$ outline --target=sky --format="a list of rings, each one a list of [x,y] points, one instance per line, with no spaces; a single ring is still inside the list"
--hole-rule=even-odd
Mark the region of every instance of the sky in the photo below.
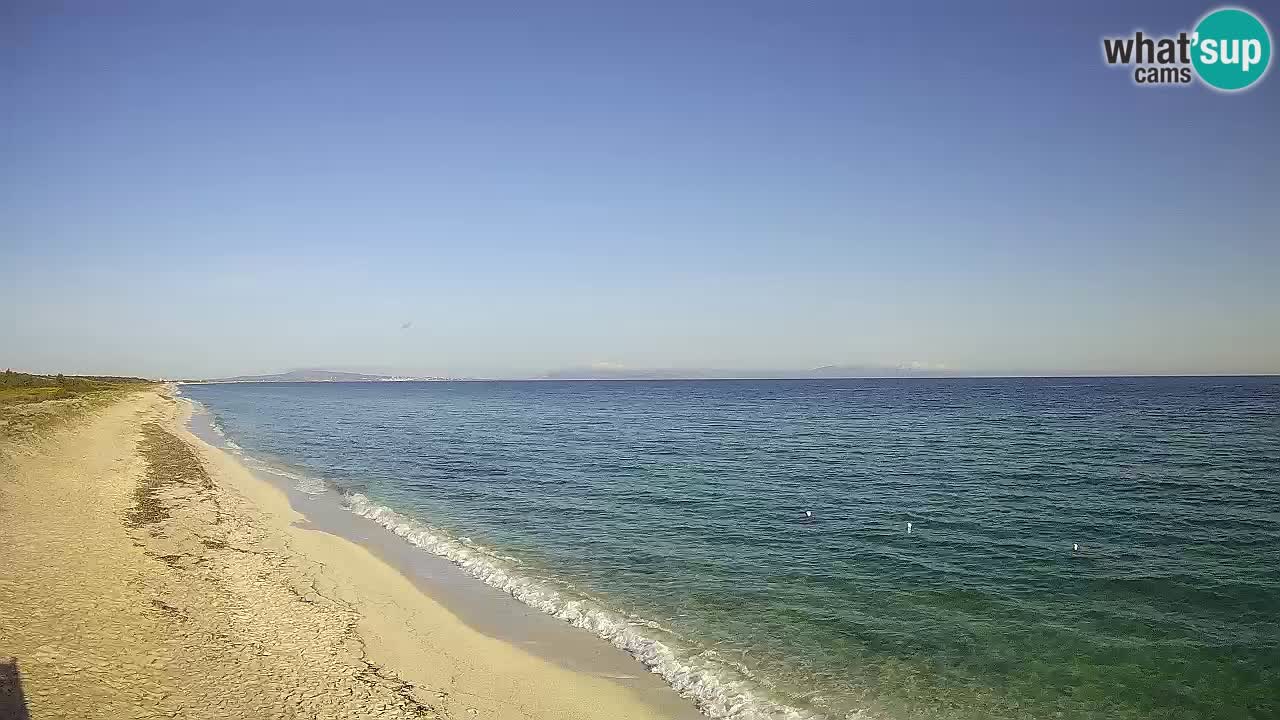
[[[203,377],[310,367],[514,378],[567,367],[794,369],[838,364],[1058,373],[1276,373],[1280,371],[1280,79],[1274,71],[1248,92],[1225,95],[1199,85],[1145,89],[1102,61],[1101,37],[1188,30],[1212,5],[1180,2],[1080,2],[346,3],[8,2],[0,14],[0,365],[33,371]],[[1280,7],[1258,4],[1275,36]]]

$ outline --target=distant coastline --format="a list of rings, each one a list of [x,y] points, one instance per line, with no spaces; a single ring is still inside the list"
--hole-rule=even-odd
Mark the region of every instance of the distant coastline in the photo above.
[[[368,374],[351,372],[322,370],[295,370],[280,373],[259,375],[245,375],[211,379],[185,380],[180,382],[196,384],[270,382],[312,383],[317,382],[397,382],[450,380],[455,378],[428,376],[412,376]]]

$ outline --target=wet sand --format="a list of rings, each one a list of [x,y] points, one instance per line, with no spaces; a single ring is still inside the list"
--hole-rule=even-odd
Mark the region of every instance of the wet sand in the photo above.
[[[537,653],[466,623],[429,593],[432,572],[406,572],[408,559],[397,568],[361,544],[322,529],[292,508],[286,491],[263,480],[186,429],[189,406],[161,393],[143,391],[69,421],[41,437],[0,440],[0,666],[0,708],[22,707],[33,717],[117,718],[208,717],[668,718],[693,714],[680,699],[638,676],[627,685],[553,658],[563,637],[547,630],[528,642]],[[567,657],[597,656],[610,669],[619,659],[583,640]],[[492,613],[515,612],[499,599],[490,598]]]

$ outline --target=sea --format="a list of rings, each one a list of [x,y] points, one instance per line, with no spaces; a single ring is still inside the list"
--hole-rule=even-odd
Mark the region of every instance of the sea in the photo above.
[[[337,491],[345,508],[419,551],[445,558],[471,578],[623,649],[711,717],[739,719],[1199,719],[1280,717],[1280,379],[1275,376],[808,380],[436,382],[186,384],[180,392],[198,403],[229,447],[288,476],[296,491]]]

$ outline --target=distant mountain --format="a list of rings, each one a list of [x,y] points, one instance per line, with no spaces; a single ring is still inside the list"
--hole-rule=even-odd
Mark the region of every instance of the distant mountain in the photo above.
[[[727,369],[705,368],[630,368],[613,365],[602,364],[590,366],[559,369],[547,372],[535,379],[558,380],[655,380],[678,379],[792,379],[950,377],[973,374],[939,367],[920,364],[908,364],[896,366],[856,365],[831,365],[810,369]]]
[[[560,380],[650,380],[673,379],[701,379],[735,377],[742,377],[727,371],[721,371],[701,369],[639,369],[615,367],[589,366],[587,367],[564,368],[550,371],[533,379]]]
[[[966,376],[980,373],[950,370],[945,368],[913,365],[889,366],[861,365],[829,365],[816,368],[805,373],[805,377],[820,378],[874,378],[947,377]]]
[[[292,382],[297,383],[320,382],[362,382],[385,381],[434,380],[442,379],[433,377],[425,378],[379,375],[312,369],[301,369],[274,374],[238,376],[205,380],[196,382],[222,383],[239,382]]]

